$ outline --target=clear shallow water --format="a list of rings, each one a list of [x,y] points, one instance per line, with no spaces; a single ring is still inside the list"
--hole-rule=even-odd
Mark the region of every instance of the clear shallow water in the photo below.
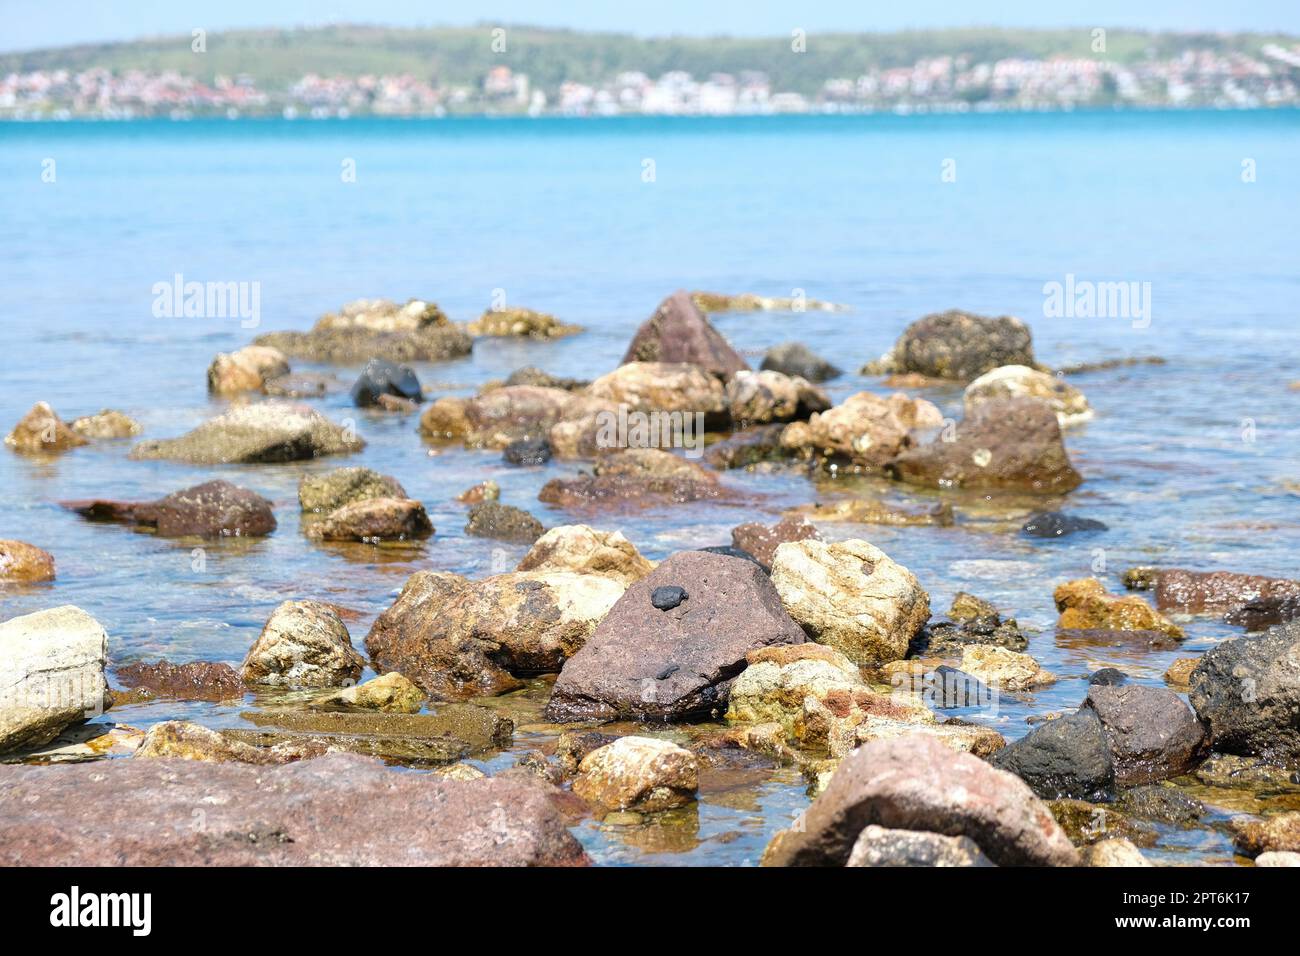
[[[961,588],[985,596],[1037,632],[1028,650],[1064,680],[1042,693],[1004,701],[992,724],[1010,738],[1026,732],[1025,716],[1078,704],[1089,672],[1109,663],[1153,684],[1178,653],[1195,653],[1236,632],[1211,618],[1190,620],[1184,652],[1156,653],[1057,645],[1051,596],[1055,583],[1090,573],[1102,547],[1110,586],[1134,562],[1296,576],[1299,529],[1300,421],[1298,292],[1295,224],[1300,215],[1300,114],[1208,112],[919,117],[281,122],[0,125],[0,356],[0,421],[6,429],[41,398],[67,419],[113,406],[138,418],[149,438],[177,435],[225,407],[206,395],[206,364],[265,330],[309,327],[319,315],[357,297],[433,298],[457,321],[476,317],[500,288],[510,303],[549,311],[589,331],[551,344],[481,340],[466,361],[416,367],[428,391],[465,395],[525,364],[588,379],[616,366],[636,325],[674,288],[807,296],[851,305],[850,312],[715,316],[716,325],[755,362],[768,345],[797,338],[851,372],[828,386],[836,401],[859,389],[888,390],[854,370],[886,349],[910,320],[949,307],[1020,316],[1032,325],[1039,360],[1054,365],[1132,355],[1161,355],[1169,362],[1074,376],[1097,410],[1094,422],[1068,432],[1067,444],[1086,480],[1066,506],[1108,523],[1108,533],[1044,544],[1016,536],[1027,503],[960,503],[958,528],[825,527],[829,537],[864,536],[915,571],[939,614]],[[340,369],[341,391],[313,404],[335,419],[354,418],[369,448],[348,460],[397,476],[428,508],[439,533],[426,544],[383,550],[313,546],[301,535],[295,493],[300,476],[346,462],[209,468],[126,460],[130,442],[96,444],[46,462],[0,453],[0,536],[31,541],[55,553],[60,577],[50,586],[0,593],[0,616],[74,602],[105,623],[115,663],[158,657],[239,661],[275,604],[292,597],[328,599],[356,612],[348,624],[357,642],[413,569],[434,568],[484,576],[498,547],[512,564],[526,549],[464,536],[458,492],[487,476],[549,526],[576,520],[535,500],[540,485],[581,465],[512,470],[493,453],[429,449],[415,432],[415,419],[359,413],[346,400],[355,369]],[[704,793],[696,819],[656,834],[613,832],[589,821],[575,831],[599,859],[614,862],[753,861],[769,835],[807,802],[797,775],[781,774],[752,787]],[[54,505],[76,497],[152,498],[216,476],[253,488],[276,502],[279,531],[263,541],[206,545],[206,568],[195,571],[190,545],[83,522]],[[902,504],[928,499],[878,482],[817,484],[797,475],[729,475],[727,481],[765,496],[756,509],[700,505],[582,521],[621,528],[650,557],[727,541],[734,524],[844,490],[884,490]],[[191,280],[260,282],[261,328],[244,330],[236,319],[155,319],[152,286],[178,273]],[[1044,318],[1042,285],[1065,278],[1151,282],[1152,320]],[[237,724],[239,708],[166,703],[112,712],[135,726],[173,717]],[[1155,856],[1222,858],[1224,841],[1182,852],[1173,833]],[[960,418],[961,390],[919,391]],[[523,727],[546,695],[544,686],[517,702]],[[1257,182],[1241,182],[1242,159],[1255,160]],[[356,160],[357,182],[340,181],[343,160]],[[44,159],[56,160],[57,182],[41,182]],[[957,182],[941,181],[944,160],[956,160]],[[525,729],[517,751],[548,739]],[[642,182],[643,160],[654,159],[655,182]]]

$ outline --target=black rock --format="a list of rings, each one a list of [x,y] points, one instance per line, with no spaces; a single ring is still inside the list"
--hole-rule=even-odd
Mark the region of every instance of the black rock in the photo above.
[[[1074,516],[1059,512],[1040,512],[1032,515],[1021,529],[1022,533],[1030,537],[1047,538],[1058,538],[1077,532],[1108,530],[1106,525],[1098,520]]]
[[[1089,710],[1081,710],[1040,725],[1025,736],[992,755],[988,761],[995,766],[1020,776],[1038,796],[1044,799],[1074,798],[1097,802],[1113,799],[1115,783],[1115,769],[1102,724],[1096,714]]]
[[[811,382],[821,382],[842,375],[842,370],[818,356],[800,342],[786,342],[768,349],[760,369],[777,371],[787,375],[801,377]]]
[[[1112,667],[1108,667],[1100,669],[1092,674],[1089,679],[1089,685],[1118,686],[1127,683],[1128,677],[1124,672]]]
[[[1153,784],[1133,788],[1120,793],[1119,806],[1128,814],[1137,818],[1181,826],[1191,826],[1207,813],[1205,805],[1193,797],[1175,788]]]
[[[382,359],[372,358],[366,364],[360,376],[351,391],[352,400],[357,406],[366,407],[377,404],[381,395],[391,395],[418,402],[423,401],[423,393],[416,374],[409,366],[401,365]]]
[[[552,450],[550,444],[544,437],[517,439],[504,448],[503,457],[506,462],[515,465],[529,466],[546,464],[552,457]]]
[[[988,686],[973,675],[947,665],[939,665],[930,675],[926,675],[925,686],[926,703],[937,709],[946,709],[979,706],[987,706],[993,703],[993,692]]]
[[[770,573],[770,569],[761,563],[755,556],[744,550],[730,546],[712,546],[696,550],[703,552],[742,559],[752,562],[761,568],[766,572]]]
[[[651,595],[651,602],[653,606],[662,611],[667,611],[677,607],[688,598],[687,592],[679,586],[661,586],[654,589]]]
[[[1300,618],[1300,596],[1293,595],[1286,597],[1272,597],[1256,599],[1228,612],[1224,619],[1227,624],[1244,627],[1249,632],[1258,632],[1273,626],[1286,623]]]

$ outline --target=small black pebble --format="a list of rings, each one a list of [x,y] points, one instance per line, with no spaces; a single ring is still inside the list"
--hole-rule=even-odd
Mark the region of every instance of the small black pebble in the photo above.
[[[1126,674],[1115,668],[1107,668],[1099,669],[1089,677],[1089,685],[1114,686],[1118,686],[1127,682],[1128,678]]]
[[[510,443],[504,450],[503,457],[506,462],[511,464],[526,466],[545,465],[552,457],[552,450],[546,438],[531,438],[529,439],[520,439]]]
[[[666,611],[677,607],[688,598],[687,592],[679,586],[661,586],[653,590],[651,597],[651,602],[654,607],[660,610]]]

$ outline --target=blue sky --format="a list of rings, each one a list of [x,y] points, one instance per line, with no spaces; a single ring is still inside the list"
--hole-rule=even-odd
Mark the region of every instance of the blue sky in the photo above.
[[[983,25],[1031,27],[1122,26],[1167,30],[1280,31],[1300,34],[1300,3],[1295,0],[1250,0],[1244,3],[1221,0],[1098,0],[1056,3],[1039,0],[1001,0],[995,3],[930,0],[884,3],[862,0],[782,3],[759,0],[660,0],[618,3],[611,0],[567,0],[560,2],[497,0],[451,3],[422,0],[63,0],[0,0],[0,50],[17,50],[190,32],[195,27],[216,30],[244,27],[287,27],[335,22],[360,22],[402,26],[455,25],[494,22],[633,32],[644,35],[683,34],[784,35],[797,26],[810,31],[862,31]]]

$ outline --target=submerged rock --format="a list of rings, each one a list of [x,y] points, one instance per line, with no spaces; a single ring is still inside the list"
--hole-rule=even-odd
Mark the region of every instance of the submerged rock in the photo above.
[[[1022,321],[1008,316],[993,318],[976,315],[957,310],[928,315],[908,326],[893,347],[880,361],[863,370],[864,374],[917,373],[933,378],[969,381],[1000,367],[1010,365],[1035,366],[1030,330]]]
[[[994,865],[981,851],[974,841],[964,836],[946,836],[929,832],[881,827],[873,824],[862,830],[855,842],[845,865],[849,867],[989,867]]]
[[[1177,826],[1192,826],[1208,812],[1206,806],[1195,798],[1174,787],[1154,784],[1125,789],[1120,795],[1118,805],[1126,813],[1136,818]]]
[[[853,498],[800,506],[792,510],[792,514],[805,514],[822,521],[844,522],[893,526],[933,526],[950,527],[955,523],[954,510],[950,502],[942,502],[924,510],[913,510],[895,506],[877,500]]]
[[[185,721],[165,721],[151,726],[133,756],[137,759],[162,759],[200,761],[221,763],[236,762],[269,766],[288,763],[298,760],[321,756],[326,752],[326,748],[320,744],[283,743],[272,746],[261,747],[241,741],[225,733]]]
[[[1112,799],[1114,793],[1115,767],[1102,723],[1093,711],[1084,709],[1039,725],[1019,740],[1009,744],[990,758],[992,765],[1020,777],[1039,797],[1046,799],[1070,798],[1095,801]]]
[[[649,319],[639,327],[621,363],[648,362],[684,363],[698,366],[720,379],[726,379],[749,366],[705,317],[685,291],[677,291],[663,301]]]
[[[690,295],[692,301],[701,311],[709,313],[771,311],[801,312],[808,311],[846,311],[848,307],[802,296],[789,298],[760,296],[753,293],[725,294],[698,290]]]
[[[872,825],[967,837],[996,865],[1076,865],[1080,857],[1043,803],[1017,777],[997,770],[977,757],[953,751],[934,739],[918,736],[868,743],[845,757],[824,791],[803,815],[800,827],[780,832],[765,851],[763,863],[768,866],[844,865],[863,830]]]
[[[694,754],[666,740],[636,736],[626,736],[593,751],[581,759],[572,792],[606,811],[658,812],[691,803],[698,787],[698,760]]]
[[[562,323],[553,315],[524,308],[487,309],[478,319],[467,326],[468,333],[473,336],[504,337],[522,337],[545,340],[576,334],[583,331],[582,326]]]
[[[477,504],[487,501],[497,501],[500,497],[500,488],[496,481],[489,479],[472,486],[455,497],[458,502],[469,504]]]
[[[569,571],[581,574],[595,574],[607,576],[626,586],[644,577],[652,571],[654,566],[619,531],[602,532],[583,525],[566,525],[549,530],[539,537],[518,565],[516,571]]]
[[[139,460],[163,459],[198,464],[277,463],[355,452],[365,447],[365,442],[350,429],[336,425],[308,406],[280,401],[268,401],[235,408],[206,422],[179,438],[147,441],[136,445],[129,457]]]
[[[27,454],[50,454],[59,453],[88,443],[87,439],[69,427],[45,401],[36,403],[5,438],[5,444],[16,452]]]
[[[9,539],[0,539],[0,583],[35,583],[55,580],[55,563],[53,557],[47,552],[33,545],[20,541]]]
[[[1101,721],[1114,763],[1117,785],[1124,787],[1146,784],[1183,775],[1193,769],[1207,754],[1209,741],[1207,729],[1179,696],[1168,689],[1137,685],[1105,686],[1093,684],[1082,706],[1095,712]]]
[[[245,712],[241,718],[257,726],[257,730],[236,729],[225,732],[237,739],[263,747],[281,745],[324,748],[378,756],[401,763],[427,764],[453,762],[470,754],[504,749],[512,744],[513,722],[488,708],[467,704],[438,704],[431,714],[417,714],[347,710],[282,710]]]
[[[0,624],[0,753],[31,749],[52,741],[64,729],[102,713],[110,702],[104,671],[107,654],[107,632],[94,618],[76,606],[67,605],[12,618]]]
[[[968,385],[964,394],[965,409],[968,414],[981,403],[992,399],[1025,397],[1045,401],[1056,414],[1061,427],[1065,428],[1091,420],[1093,412],[1083,393],[1057,376],[1022,365],[1007,365],[987,372]]]
[[[252,391],[262,391],[270,380],[288,375],[290,367],[285,355],[275,348],[254,345],[242,348],[232,353],[219,353],[207,370],[208,391],[214,395],[229,396]]]
[[[154,533],[163,537],[197,536],[204,538],[264,536],[272,533],[278,527],[270,502],[253,491],[219,480],[191,487],[151,502],[129,502],[102,500],[64,502],[63,506],[90,520],[115,522],[130,525],[134,530]]]
[[[350,393],[353,403],[361,408],[379,405],[384,397],[389,396],[417,403],[423,401],[423,391],[415,372],[412,368],[379,358],[371,358],[364,366]]]
[[[493,501],[475,505],[470,510],[465,532],[470,535],[520,543],[535,543],[545,532],[545,528],[535,517],[519,508]]]
[[[941,435],[925,446],[903,450],[887,465],[890,475],[905,482],[935,488],[953,488],[986,491],[1018,491],[1039,494],[1061,494],[1074,489],[1083,481],[1067,454],[1056,417],[1045,404],[1033,399],[995,399],[979,404],[956,428],[951,438]]]
[[[405,490],[396,479],[363,467],[342,467],[317,475],[306,475],[299,482],[298,495],[301,508],[304,512],[317,513],[329,513],[347,505],[360,501],[377,498],[408,498]]]
[[[138,662],[116,668],[115,675],[118,681],[129,689],[145,690],[153,695],[181,700],[223,701],[242,697],[245,689],[238,672],[229,664],[200,661],[177,664],[164,660],[154,663]]]
[[[857,664],[877,665],[903,658],[910,642],[929,619],[929,597],[912,573],[864,540],[829,543],[806,540],[782,544],[776,549],[772,565],[772,581],[787,611],[812,640],[837,648]]]
[[[369,710],[396,713],[414,714],[419,712],[427,698],[419,688],[399,673],[390,672],[355,686],[345,688],[313,702],[313,709],[324,710]]]
[[[140,434],[142,430],[140,424],[122,412],[110,409],[104,409],[94,415],[78,417],[70,424],[71,429],[83,437],[92,440],[107,440],[133,437]]]
[[[365,498],[343,506],[306,528],[306,535],[315,540],[372,542],[386,540],[412,540],[429,537],[435,530],[422,504],[414,499],[388,497]]]
[[[745,655],[753,649],[776,644],[802,644],[805,635],[782,608],[777,592],[757,564],[702,552],[680,552],[665,561],[649,575],[631,586],[609,611],[582,648],[565,663],[546,709],[547,718],[554,721],[601,719],[679,720],[725,710],[732,679],[745,667]],[[689,583],[690,599],[670,611],[660,611],[651,604],[651,595],[657,587],[679,585]]]
[[[1021,529],[1022,533],[1030,537],[1043,538],[1059,538],[1079,532],[1098,531],[1107,530],[1107,525],[1098,520],[1080,517],[1058,512],[1039,512],[1032,515]]]
[[[10,810],[0,842],[0,863],[7,865],[131,866],[136,865],[415,865],[426,866],[585,865],[588,861],[545,785],[521,779],[492,778],[461,782],[424,774],[394,774],[374,759],[337,754],[278,767],[179,761],[123,760],[53,767],[0,767],[0,789]],[[195,827],[194,808],[203,808],[203,826]]]
[[[240,674],[245,683],[293,687],[329,687],[356,682],[365,667],[365,660],[353,647],[346,627],[335,611],[327,605],[310,601],[286,601],[275,609],[241,665]]]
[[[546,464],[552,457],[552,451],[549,441],[545,438],[523,438],[510,443],[503,451],[503,459],[509,464],[521,466],[537,466]]]
[[[579,392],[585,389],[590,383],[589,381],[563,377],[553,375],[535,367],[525,366],[511,373],[504,382],[505,386],[526,385],[560,389],[573,392]]]
[[[776,371],[792,377],[799,377],[815,383],[826,381],[842,375],[842,370],[813,353],[808,347],[798,342],[786,342],[768,349],[761,365],[761,369]]]
[[[821,534],[814,525],[801,517],[784,518],[770,527],[756,521],[740,525],[732,529],[732,546],[752,555],[760,564],[770,568],[777,548],[780,544],[808,540],[821,541]]]

